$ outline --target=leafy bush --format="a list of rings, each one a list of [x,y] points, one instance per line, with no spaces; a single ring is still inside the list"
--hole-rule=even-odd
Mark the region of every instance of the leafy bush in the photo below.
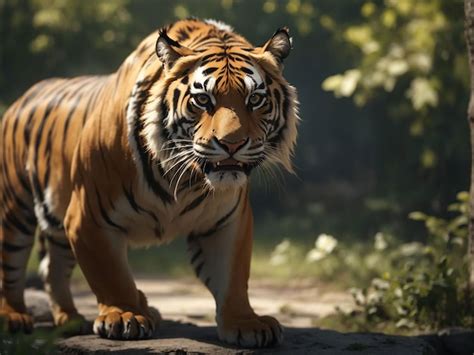
[[[344,329],[345,325],[352,330],[382,330],[392,332],[421,331],[451,326],[467,326],[472,325],[469,296],[467,289],[468,271],[466,262],[468,211],[468,194],[464,192],[458,194],[457,201],[447,208],[454,214],[451,219],[443,219],[416,212],[410,214],[411,219],[424,222],[428,233],[426,244],[416,242],[404,244],[391,248],[378,240],[380,256],[389,262],[390,268],[380,269],[380,275],[372,279],[368,287],[350,289],[357,307],[349,313],[339,309],[336,317]],[[335,321],[333,316],[331,324]]]

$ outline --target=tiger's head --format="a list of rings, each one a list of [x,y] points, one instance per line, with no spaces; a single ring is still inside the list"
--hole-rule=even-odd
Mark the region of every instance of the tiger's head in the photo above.
[[[183,44],[171,38],[172,32],[161,31],[156,44],[156,53],[162,64],[162,75],[154,97],[160,97],[159,103],[152,106],[144,124],[145,139],[154,156],[159,159],[165,172],[172,171],[177,181],[187,173],[202,176],[210,189],[223,189],[236,188],[245,184],[252,170],[265,163],[277,163],[292,172],[291,157],[295,146],[298,117],[298,104],[296,91],[283,77],[283,60],[290,54],[291,40],[287,28],[279,29],[263,46],[253,47],[244,38],[225,28],[209,25],[208,30]]]

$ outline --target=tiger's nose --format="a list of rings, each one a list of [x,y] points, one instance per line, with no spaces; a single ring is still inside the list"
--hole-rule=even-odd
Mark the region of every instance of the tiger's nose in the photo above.
[[[224,148],[228,153],[232,154],[239,150],[241,147],[247,143],[247,139],[243,139],[235,141],[233,141],[226,139],[218,139],[219,144],[224,147]]]

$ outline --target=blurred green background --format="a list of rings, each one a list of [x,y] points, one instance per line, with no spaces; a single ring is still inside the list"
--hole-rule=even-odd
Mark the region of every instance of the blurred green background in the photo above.
[[[0,0],[0,114],[35,81],[50,77],[113,72],[144,36],[162,25],[187,16],[218,19],[227,22],[256,45],[265,42],[279,26],[289,25],[295,47],[286,62],[285,76],[298,90],[301,103],[301,122],[295,161],[297,176],[291,176],[275,171],[274,175],[255,174],[252,195],[256,223],[255,272],[269,268],[266,262],[275,246],[286,238],[303,250],[310,249],[319,234],[328,233],[347,246],[364,254],[364,248],[371,248],[377,233],[382,233],[387,240],[426,242],[423,226],[406,218],[410,211],[419,210],[446,217],[446,207],[458,192],[468,188],[470,148],[466,112],[469,89],[469,75],[463,33],[463,2],[459,0],[252,0],[177,1],[127,0]],[[185,265],[184,243],[179,240],[161,252],[155,248],[132,253],[132,261],[138,272],[175,271]]]

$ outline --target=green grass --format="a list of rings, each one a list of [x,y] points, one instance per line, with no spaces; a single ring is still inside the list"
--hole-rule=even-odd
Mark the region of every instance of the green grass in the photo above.
[[[270,279],[283,282],[296,278],[311,278],[317,282],[328,283],[338,288],[344,288],[354,281],[354,273],[341,270],[336,256],[327,259],[320,263],[309,263],[304,260],[307,252],[314,244],[314,239],[303,242],[292,242],[291,259],[283,265],[272,265],[270,261],[273,248],[283,239],[275,239],[275,241],[262,240],[257,237],[254,245],[251,269],[251,279]],[[147,248],[133,249],[129,250],[129,261],[132,272],[136,275],[144,277],[191,277],[195,275],[189,260],[185,238],[178,238],[168,245],[154,246]],[[32,274],[37,273],[40,261],[38,257],[38,245],[35,243],[28,264],[27,271]],[[80,281],[84,278],[79,267],[76,267],[73,274],[73,281]],[[339,268],[338,276],[335,280],[332,274]],[[359,244],[355,249],[362,251],[365,247]]]

